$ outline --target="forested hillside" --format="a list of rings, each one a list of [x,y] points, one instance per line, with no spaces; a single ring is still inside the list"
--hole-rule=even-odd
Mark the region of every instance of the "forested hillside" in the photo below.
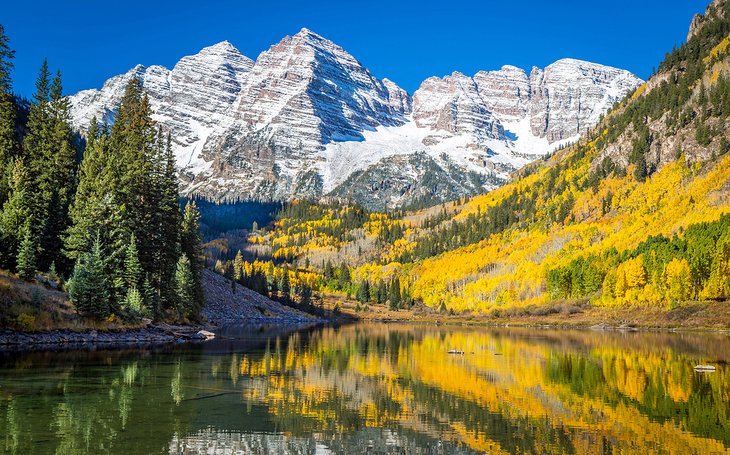
[[[260,259],[258,269],[275,271],[285,262],[287,269],[318,275],[314,287],[356,296],[363,302],[388,302],[396,309],[419,301],[431,307],[458,312],[488,312],[498,309],[573,300],[604,306],[646,305],[667,309],[698,300],[727,300],[730,296],[730,141],[728,118],[730,114],[730,1],[715,1],[693,30],[687,43],[668,54],[655,76],[615,107],[583,140],[519,171],[508,185],[487,194],[413,213],[371,213],[361,208],[301,201],[286,206],[271,230],[252,233],[248,238]],[[265,277],[276,288],[278,278],[273,273]]]
[[[29,106],[13,95],[10,75],[13,67],[14,52],[0,25],[0,269],[14,273],[23,280],[42,284],[49,288],[67,290],[78,314],[88,319],[133,322],[142,317],[179,321],[199,320],[203,297],[201,271],[203,264],[198,212],[195,204],[188,205],[182,214],[178,199],[178,182],[169,136],[152,122],[149,102],[137,79],[130,80],[112,126],[92,120],[84,142],[73,133],[70,124],[68,98],[64,97],[60,70],[53,75],[44,60],[36,82],[36,91]],[[18,290],[11,279],[4,279],[0,296],[0,326],[35,328],[37,319],[51,320],[61,313],[44,305],[42,291],[33,284],[25,287],[36,291]]]

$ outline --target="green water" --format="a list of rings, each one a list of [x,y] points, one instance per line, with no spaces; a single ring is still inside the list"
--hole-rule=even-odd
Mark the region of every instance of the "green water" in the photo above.
[[[404,454],[537,453],[727,453],[730,445],[730,371],[726,365],[730,353],[730,338],[724,334],[616,333],[371,324],[290,332],[231,329],[222,334],[228,338],[201,344],[148,349],[20,353],[0,353],[0,452],[16,454],[269,454],[333,454],[383,453]],[[715,373],[695,373],[693,366],[702,363],[717,366]]]

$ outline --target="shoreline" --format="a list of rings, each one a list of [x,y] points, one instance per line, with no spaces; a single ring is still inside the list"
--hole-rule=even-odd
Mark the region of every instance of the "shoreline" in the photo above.
[[[215,339],[226,339],[226,337],[207,337],[198,333],[202,331],[215,333],[219,330],[232,326],[250,327],[253,331],[265,326],[272,326],[290,329],[295,329],[311,324],[325,324],[332,321],[317,319],[301,320],[253,319],[245,322],[217,325],[211,324],[172,325],[164,323],[152,323],[145,327],[98,329],[55,329],[40,331],[24,331],[9,329],[0,329],[0,353],[9,352],[104,349],[146,347],[205,342]]]
[[[160,323],[141,328],[100,330],[96,329],[82,330],[58,329],[34,332],[0,329],[0,352],[20,352],[66,350],[82,350],[155,347],[174,344],[201,343],[209,340],[197,335],[200,330],[215,332],[220,329],[238,326],[239,324],[217,326],[209,324],[203,325],[171,325]],[[706,327],[635,326],[598,323],[594,325],[518,320],[500,322],[443,318],[439,319],[414,318],[410,320],[382,318],[369,318],[358,320],[311,320],[306,322],[318,325],[332,323],[347,325],[373,323],[418,325],[444,327],[495,328],[510,328],[550,330],[570,330],[604,332],[687,333],[699,333],[730,334],[730,328]],[[252,330],[262,326],[273,326],[295,330],[303,326],[305,321],[253,320],[248,323],[240,323],[242,327],[250,326]],[[227,339],[216,337],[213,339]]]
[[[210,325],[182,325],[150,324],[146,327],[126,328],[115,328],[106,330],[92,329],[73,330],[69,329],[54,329],[43,331],[22,331],[10,329],[0,329],[0,351],[27,351],[63,349],[84,349],[100,347],[105,348],[160,345],[202,341],[195,338],[196,334],[201,330],[210,330],[216,328]]]
[[[603,323],[597,323],[592,325],[564,323],[530,322],[517,320],[510,322],[480,321],[478,320],[444,319],[437,320],[423,319],[406,320],[402,319],[372,318],[352,322],[357,323],[409,324],[414,325],[425,325],[461,327],[508,328],[533,328],[549,330],[585,330],[611,332],[638,332],[669,333],[673,332],[682,333],[726,333],[730,335],[730,328],[710,327],[684,327],[662,326],[637,326],[615,325]]]
[[[25,331],[10,329],[0,329],[0,352],[11,351],[37,351],[42,350],[140,347],[202,342],[206,338],[197,334],[202,330],[214,332],[229,327],[248,327],[273,326],[295,330],[299,327],[310,324],[348,324],[371,323],[424,325],[453,327],[514,328],[531,328],[549,330],[584,330],[610,332],[699,333],[717,333],[730,335],[730,306],[726,301],[709,304],[697,304],[671,310],[651,309],[644,307],[622,308],[584,307],[574,312],[559,312],[548,314],[514,314],[497,317],[490,315],[450,315],[427,311],[376,311],[368,313],[355,313],[347,308],[336,317],[326,319],[318,318],[298,312],[272,317],[248,317],[228,311],[217,312],[207,324],[174,325],[149,322],[146,326],[77,329],[54,329],[39,331]]]

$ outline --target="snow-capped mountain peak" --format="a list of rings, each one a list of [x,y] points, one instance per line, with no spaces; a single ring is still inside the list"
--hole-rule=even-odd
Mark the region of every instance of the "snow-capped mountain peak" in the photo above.
[[[305,27],[262,52],[254,62],[226,40],[204,48],[196,54],[184,57],[170,70],[160,66],[137,66],[126,73],[109,79],[100,90],[86,90],[71,96],[73,126],[84,132],[93,116],[110,123],[129,79],[140,78],[151,102],[155,119],[171,132],[185,193],[195,193],[215,199],[284,199],[329,194],[352,197],[376,209],[430,198],[440,200],[488,190],[506,179],[509,171],[577,136],[597,122],[600,115],[641,82],[629,72],[574,59],[562,59],[543,69],[533,68],[529,75],[522,69],[507,65],[496,71],[481,71],[472,77],[459,73],[426,79],[412,97],[390,79],[378,79],[346,50]],[[403,166],[402,173],[392,166]]]

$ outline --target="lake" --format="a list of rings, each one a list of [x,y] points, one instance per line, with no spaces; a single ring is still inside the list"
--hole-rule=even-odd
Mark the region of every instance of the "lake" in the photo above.
[[[130,350],[0,353],[0,452],[14,454],[334,454],[667,453],[727,453],[730,446],[730,336],[716,333],[647,333],[380,324],[362,324],[339,327],[311,328],[292,333],[277,329],[231,328],[220,332],[225,338],[205,343]],[[696,364],[714,364],[718,370],[710,374],[693,371]]]

